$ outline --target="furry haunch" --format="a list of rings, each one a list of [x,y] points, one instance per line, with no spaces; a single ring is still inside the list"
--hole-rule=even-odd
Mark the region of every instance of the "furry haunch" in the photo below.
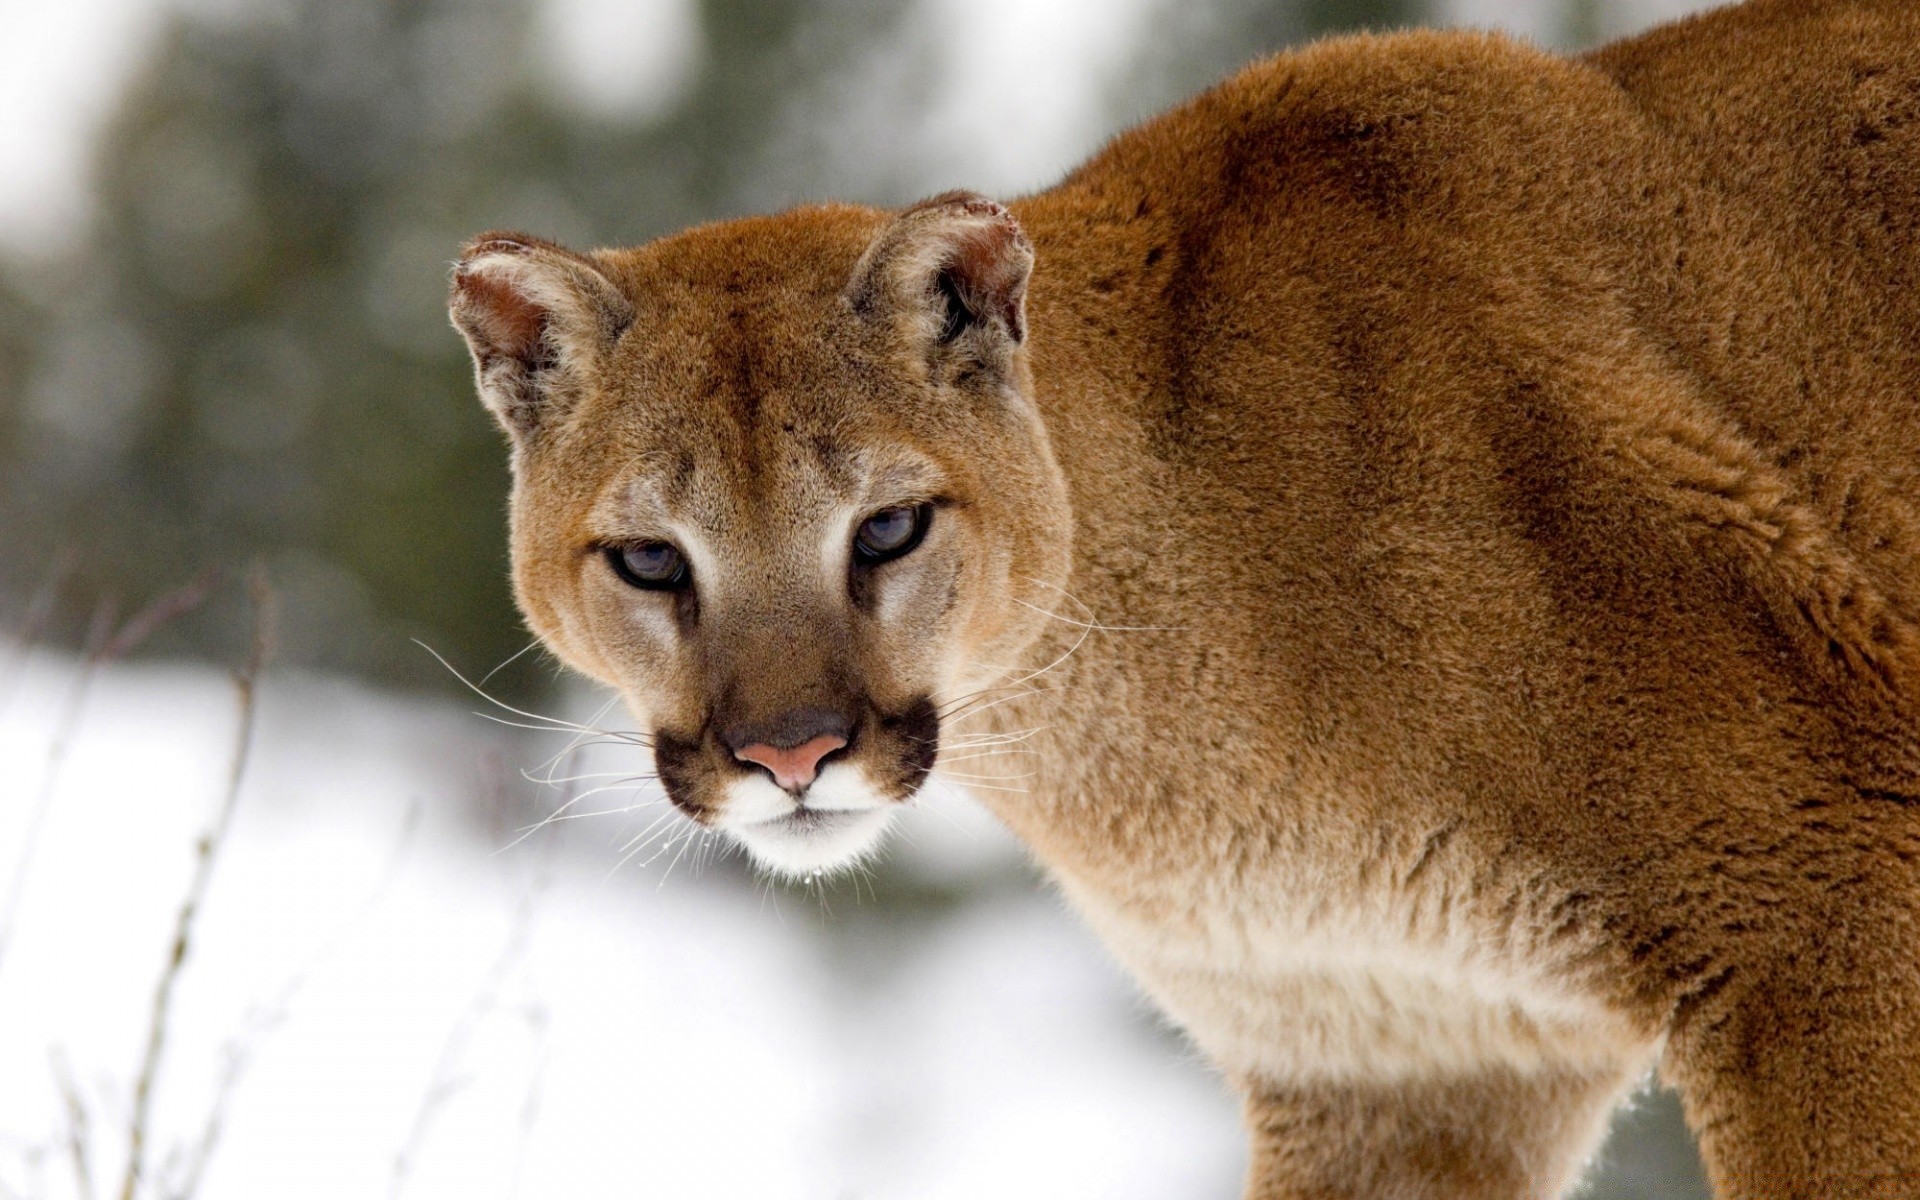
[[[1920,5],[1900,0],[1752,0],[1569,60],[1488,34],[1418,33],[1334,39],[1264,62],[1116,140],[1055,188],[1005,205],[955,192],[898,213],[838,205],[701,227],[642,247],[578,253],[513,233],[479,238],[456,268],[452,310],[513,449],[515,589],[530,624],[561,659],[620,690],[649,734],[668,795],[690,818],[732,833],[771,870],[806,873],[868,854],[932,770],[976,786],[1120,958],[1245,1096],[1254,1200],[1550,1197],[1570,1187],[1621,1095],[1652,1066],[1680,1089],[1721,1198],[1920,1197]]]

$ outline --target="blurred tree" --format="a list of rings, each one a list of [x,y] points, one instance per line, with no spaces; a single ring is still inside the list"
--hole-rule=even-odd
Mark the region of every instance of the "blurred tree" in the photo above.
[[[685,224],[835,193],[891,203],[948,182],[927,151],[883,152],[934,102],[932,25],[910,26],[917,7],[880,0],[700,0],[699,65],[677,97],[639,121],[579,110],[543,77],[528,0],[286,0],[233,16],[176,15],[97,149],[98,220],[77,259],[0,276],[0,486],[0,524],[10,536],[0,587],[15,599],[63,549],[79,564],[64,634],[73,640],[92,596],[149,594],[205,567],[265,558],[286,595],[289,659],[404,681],[445,680],[411,636],[482,672],[525,645],[504,585],[504,454],[471,395],[463,354],[441,315],[445,266],[462,240],[484,227],[520,227],[577,243],[640,240]],[[1169,100],[1257,53],[1329,28],[1411,20],[1413,0],[1224,0],[1210,7],[1165,6],[1173,35],[1152,40],[1151,88],[1130,81],[1127,108]],[[216,606],[169,630],[170,648],[231,656],[237,623]],[[516,686],[539,678],[530,655]]]
[[[0,287],[0,327],[11,351],[0,364],[0,520],[11,550],[0,585],[16,596],[63,547],[77,558],[74,596],[149,594],[201,568],[265,557],[287,596],[289,657],[403,681],[445,678],[406,638],[419,636],[465,667],[485,670],[526,644],[504,587],[504,453],[472,396],[463,350],[444,320],[445,269],[460,242],[485,227],[522,227],[581,243],[639,240],[680,225],[820,188],[804,177],[773,185],[755,168],[791,94],[889,35],[891,5],[859,0],[706,0],[700,6],[705,66],[666,113],[641,126],[569,110],[538,77],[529,13],[515,0],[301,0],[234,19],[175,16],[151,63],[130,89],[98,152],[99,221],[80,259],[36,274],[32,312],[14,288]],[[172,648],[231,654],[230,615],[213,609],[171,630]]]
[[[1321,36],[1365,30],[1384,31],[1412,25],[1435,14],[1429,0],[1302,0],[1289,4],[1260,0],[1215,0],[1207,5],[1160,0],[1165,26],[1139,49],[1139,63],[1116,106],[1141,118],[1218,81],[1254,59]]]
[[[39,312],[9,279],[0,275],[0,462],[12,461],[16,454],[16,447],[23,434],[23,415],[18,404],[6,402],[5,398],[18,396],[23,392],[28,354],[39,338]]]

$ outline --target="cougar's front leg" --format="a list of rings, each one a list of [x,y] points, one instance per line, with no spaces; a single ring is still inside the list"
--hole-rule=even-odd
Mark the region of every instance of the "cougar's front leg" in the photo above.
[[[1252,1140],[1246,1200],[1549,1200],[1569,1189],[1605,1132],[1607,1114],[1632,1084],[1634,1071],[1626,1067],[1609,1071],[1544,1070],[1532,1073],[1498,1069],[1467,1077],[1436,1081],[1248,1087],[1244,1111]]]
[[[1668,1045],[1666,1072],[1681,1090],[1719,1198],[1730,1200],[1920,1200],[1920,914],[1901,902],[1900,882],[1863,876],[1832,888],[1860,893],[1832,906],[1829,918],[1765,960],[1721,964],[1698,999],[1682,1009]]]

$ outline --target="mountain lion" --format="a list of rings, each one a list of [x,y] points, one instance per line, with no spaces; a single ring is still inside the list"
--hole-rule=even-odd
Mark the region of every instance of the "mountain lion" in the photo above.
[[[1244,1093],[1252,1198],[1549,1197],[1569,1188],[1619,1097],[1653,1065],[1679,1089],[1723,1198],[1920,1197],[1920,5],[1904,0],[1753,0],[1569,60],[1493,35],[1423,32],[1332,40],[1264,62],[1114,141],[1055,188],[1005,205],[955,192],[895,212],[831,205],[702,227],[637,248],[576,253],[519,233],[482,235],[458,263],[451,300],[486,403],[511,437],[513,578],[528,622],[562,660],[620,690],[649,737],[671,802],[780,873],[827,871],[860,858],[935,768],[973,783],[1150,993]]]

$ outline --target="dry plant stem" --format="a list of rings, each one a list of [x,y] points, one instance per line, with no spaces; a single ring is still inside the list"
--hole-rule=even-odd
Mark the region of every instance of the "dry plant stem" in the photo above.
[[[170,1197],[189,1198],[198,1194],[201,1178],[223,1132],[230,1098],[246,1067],[250,1048],[243,1039],[237,1039],[226,1048],[226,1059],[199,1140],[190,1148],[180,1152],[180,1165],[177,1174],[172,1168],[171,1155],[166,1173],[173,1181],[167,1192]]]
[[[230,1039],[225,1049],[225,1061],[197,1143],[184,1152],[178,1176],[169,1171],[169,1196],[185,1198],[197,1195],[202,1175],[218,1146],[234,1094],[261,1040],[284,1022],[293,1005],[317,970],[331,960],[352,931],[358,929],[378,906],[404,868],[420,825],[424,808],[417,799],[409,805],[387,863],[376,884],[353,915],[303,968],[286,980],[271,1000],[254,1010],[243,1032]]]
[[[46,772],[26,825],[14,866],[9,876],[4,901],[0,901],[0,967],[4,967],[13,932],[17,910],[62,767],[79,721],[91,682],[104,658],[103,652],[110,639],[115,606],[110,597],[97,604],[89,625],[85,654],[55,725],[47,756]]]
[[[537,1039],[540,1049],[537,1061],[529,1080],[519,1117],[519,1132],[508,1195],[510,1200],[518,1200],[522,1193],[529,1146],[539,1117],[544,1079],[551,1054],[550,1036],[551,1028],[550,1014],[544,1006],[532,1005],[525,1012],[530,1034]]]
[[[39,1200],[49,1194],[46,1178],[45,1163],[46,1153],[44,1147],[25,1148],[18,1152],[18,1158],[27,1173],[27,1182],[19,1189],[0,1179],[0,1200]]]
[[[530,885],[516,909],[503,948],[481,982],[468,1005],[446,1037],[405,1142],[394,1158],[388,1194],[390,1200],[398,1200],[405,1188],[432,1126],[446,1102],[464,1088],[467,1082],[454,1074],[481,1020],[500,1008],[500,994],[515,966],[521,961],[531,937],[537,902],[549,881],[543,870]]]
[[[62,1098],[66,1119],[65,1144],[73,1167],[76,1195],[82,1200],[93,1200],[94,1193],[90,1165],[90,1126],[85,1105],[64,1054],[57,1050],[51,1053],[51,1069]]]
[[[63,549],[57,555],[31,596],[4,670],[0,672],[0,681],[4,681],[4,691],[0,691],[0,711],[4,711],[18,690],[26,659],[52,616],[61,591],[73,572],[76,559],[71,549]]]
[[[164,595],[137,612],[116,631],[99,653],[104,661],[113,661],[128,654],[165,626],[199,608],[211,595],[220,578],[218,571],[209,569],[174,591]],[[254,579],[249,579],[249,593],[258,601]]]
[[[153,1092],[164,1054],[173,994],[190,950],[194,924],[210,882],[217,857],[229,831],[252,750],[257,711],[256,695],[258,679],[273,646],[275,599],[262,571],[256,569],[249,575],[248,588],[255,614],[253,635],[247,659],[233,675],[238,705],[238,723],[224,795],[212,823],[197,843],[194,872],[177,913],[170,952],[155,990],[144,1055],[134,1088],[125,1173],[119,1193],[120,1200],[132,1200],[145,1173],[146,1144]]]
[[[97,605],[89,624],[82,664],[55,726],[45,777],[28,822],[14,869],[9,878],[4,902],[0,902],[0,966],[4,965],[19,903],[54,791],[81,716],[90,686],[100,668],[130,653],[163,626],[203,605],[218,579],[215,572],[206,572],[182,587],[163,596],[136,613],[116,629],[114,623],[116,604],[110,596]]]

